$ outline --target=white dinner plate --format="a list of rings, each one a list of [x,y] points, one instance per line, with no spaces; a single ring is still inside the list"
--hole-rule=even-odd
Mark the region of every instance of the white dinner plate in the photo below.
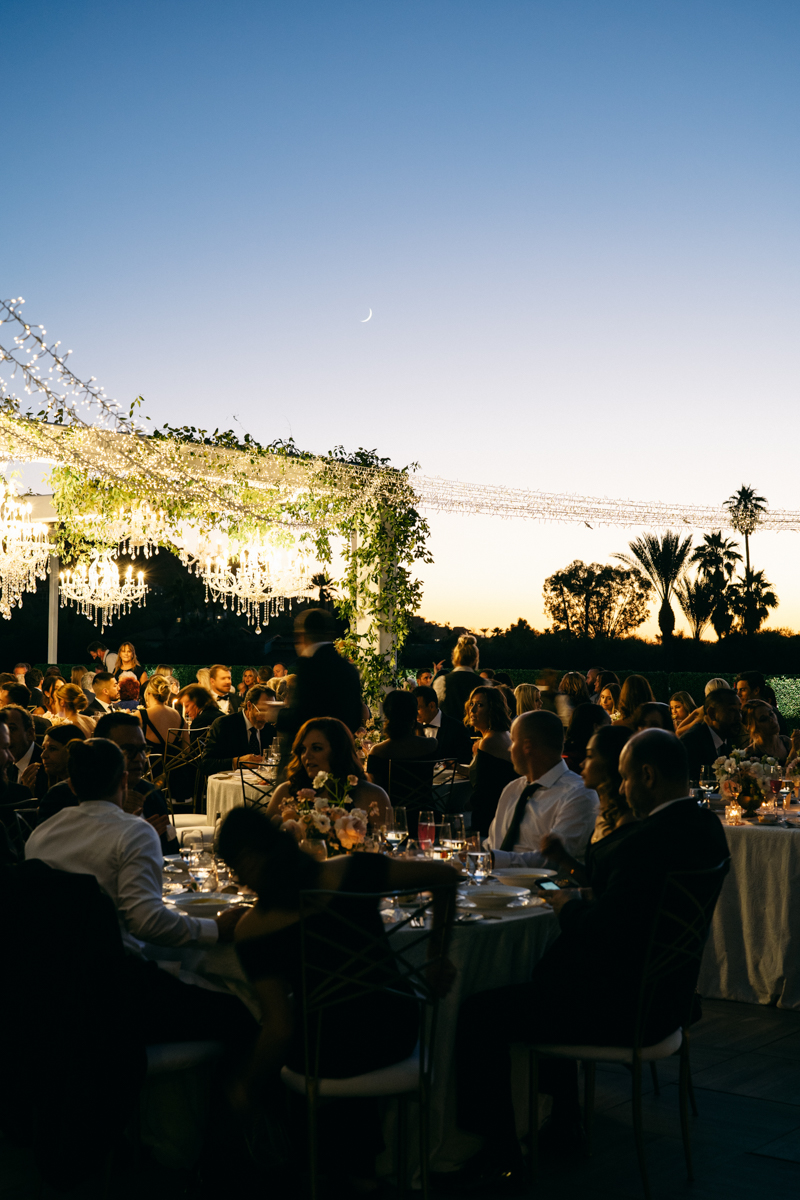
[[[231,904],[239,902],[239,894],[217,892],[213,893],[204,893],[192,892],[185,895],[176,896],[173,903],[188,914],[194,917],[206,916],[213,918],[219,910]]]
[[[530,889],[511,885],[495,884],[488,883],[470,889],[463,895],[463,900],[480,909],[503,908],[508,906],[514,900],[528,897]]]
[[[535,887],[543,880],[555,877],[558,873],[555,869],[523,867],[521,868],[506,868],[496,869],[491,873],[499,882],[507,886]]]

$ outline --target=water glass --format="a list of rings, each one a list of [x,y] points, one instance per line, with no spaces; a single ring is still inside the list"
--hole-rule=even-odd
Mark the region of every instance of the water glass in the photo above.
[[[398,807],[387,813],[386,828],[386,839],[393,851],[408,837],[407,815],[405,807]]]

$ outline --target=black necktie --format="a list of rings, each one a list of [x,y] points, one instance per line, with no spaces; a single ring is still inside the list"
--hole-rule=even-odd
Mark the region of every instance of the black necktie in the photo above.
[[[542,785],[537,782],[527,785],[522,791],[516,803],[513,818],[500,847],[500,851],[513,851],[518,839],[521,826],[528,800]]]
[[[261,754],[261,750],[258,732],[255,727],[251,727],[249,734],[249,745],[248,749],[249,753],[257,756]]]

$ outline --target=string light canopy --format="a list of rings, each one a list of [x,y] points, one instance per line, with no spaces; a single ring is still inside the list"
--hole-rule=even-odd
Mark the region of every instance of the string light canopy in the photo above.
[[[15,483],[0,479],[0,612],[5,619],[10,619],[13,607],[22,605],[23,593],[36,591],[37,579],[45,579],[49,555],[54,550],[48,539],[47,525],[31,520],[32,505],[20,499]]]
[[[121,578],[119,565],[108,550],[104,552],[94,551],[90,563],[83,562],[61,572],[59,579],[62,608],[68,603],[96,624],[100,623],[102,631],[118,616],[130,612],[134,604],[145,603],[148,588],[141,570],[134,576],[133,566],[129,566]]]

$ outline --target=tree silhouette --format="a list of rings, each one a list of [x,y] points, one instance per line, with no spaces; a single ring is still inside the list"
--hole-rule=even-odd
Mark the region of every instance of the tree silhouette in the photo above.
[[[745,550],[746,568],[749,572],[751,567],[749,552],[749,538],[761,522],[763,513],[767,510],[767,499],[755,493],[754,489],[746,485],[742,485],[724,504],[729,511],[733,528],[745,537]]]
[[[731,594],[730,590],[737,564],[741,562],[742,558],[733,539],[723,537],[720,530],[704,536],[702,544],[695,549],[690,561],[698,565],[701,580],[711,588],[715,601],[711,617],[711,623],[719,640],[730,631],[733,619],[730,607]]]
[[[653,585],[662,602],[659,610],[658,621],[662,636],[662,642],[668,640],[674,632],[675,618],[670,602],[672,591],[686,564],[691,548],[691,534],[682,541],[679,533],[667,530],[662,537],[652,533],[647,533],[629,543],[631,556],[615,553],[614,557],[631,569],[641,569]]]
[[[545,611],[553,622],[553,629],[584,637],[607,637],[624,636],[646,620],[648,602],[651,586],[638,570],[593,563],[588,565],[576,559],[570,566],[546,578],[543,591]],[[524,625],[521,619],[517,627]]]
[[[778,607],[779,599],[772,589],[773,585],[766,580],[763,570],[755,572],[745,567],[744,579],[731,588],[731,608],[739,620],[741,630],[748,635],[756,633],[769,614],[769,610]]]
[[[690,627],[693,638],[699,641],[712,618],[716,605],[716,594],[711,584],[703,579],[693,581],[685,574],[674,588],[674,592]]]

